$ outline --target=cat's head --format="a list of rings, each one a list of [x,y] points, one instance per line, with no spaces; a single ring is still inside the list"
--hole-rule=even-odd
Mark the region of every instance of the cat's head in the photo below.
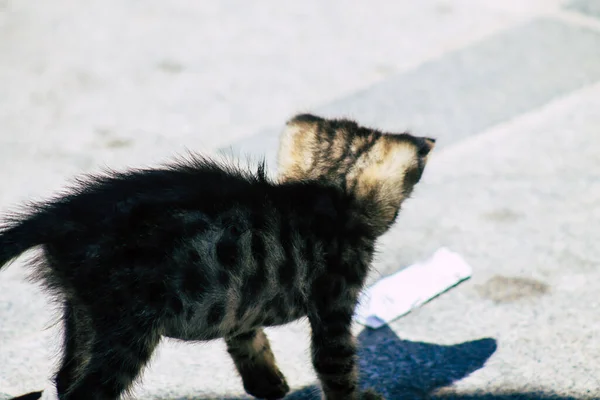
[[[414,187],[419,181],[426,165],[428,156],[435,144],[435,139],[414,136],[406,133],[398,134],[390,134],[360,126],[353,121],[344,119],[326,119],[308,114],[301,114],[288,121],[281,138],[279,153],[279,176],[282,181],[317,181],[336,186],[350,194],[365,205],[367,211],[381,229],[385,230],[394,222],[402,203],[411,193]]]

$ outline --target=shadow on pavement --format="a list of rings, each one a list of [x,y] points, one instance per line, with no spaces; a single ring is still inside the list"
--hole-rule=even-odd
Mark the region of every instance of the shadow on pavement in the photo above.
[[[377,330],[364,329],[358,337],[359,347],[359,361],[361,372],[361,388],[373,388],[390,400],[430,399],[433,391],[463,378],[482,367],[497,348],[496,341],[489,338],[448,346],[402,340],[388,327],[383,327]],[[320,393],[317,386],[309,386],[290,393],[285,400],[320,400]],[[176,400],[217,400],[219,397],[201,397],[187,396]],[[245,400],[251,397],[241,396],[222,400]],[[481,398],[487,400],[496,400],[492,398]],[[480,400],[474,397],[470,400]]]
[[[496,350],[497,346],[495,339],[487,338],[449,346],[402,340],[388,326],[376,330],[364,329],[358,337],[359,346],[359,361],[362,374],[361,383],[362,388],[373,388],[390,400],[577,400],[572,397],[560,397],[542,393],[506,393],[494,394],[484,393],[462,394],[432,394],[437,390],[463,378],[482,367]],[[285,400],[320,400],[320,393],[317,386],[309,386],[290,393]],[[233,398],[225,398],[189,395],[165,400],[246,400],[252,398],[244,395]],[[32,400],[38,398],[31,396],[15,398],[22,400]]]
[[[380,393],[391,399],[409,395],[422,397],[441,387],[446,386],[469,375],[473,372],[483,367],[485,363],[496,350],[496,340],[487,338],[455,345],[446,346],[428,343],[414,342],[402,340],[388,327],[383,327],[377,330],[366,329],[362,331],[358,338],[360,344],[359,359],[361,374],[361,387],[373,387]]]
[[[428,400],[579,400],[575,397],[568,397],[539,392],[520,393],[514,392],[516,393],[508,393],[488,394],[484,393],[464,394],[448,394],[428,397]],[[397,399],[402,400],[402,398]]]
[[[41,396],[42,392],[33,392],[26,394],[10,399],[8,400],[36,400],[41,398]]]

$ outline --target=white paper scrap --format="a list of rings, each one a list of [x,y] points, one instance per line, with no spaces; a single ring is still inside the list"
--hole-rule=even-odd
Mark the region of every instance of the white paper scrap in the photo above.
[[[404,315],[461,282],[469,278],[472,273],[472,269],[460,255],[445,248],[440,248],[429,259],[414,264],[396,273],[381,280],[361,293],[354,319],[363,325],[375,329],[379,328]]]

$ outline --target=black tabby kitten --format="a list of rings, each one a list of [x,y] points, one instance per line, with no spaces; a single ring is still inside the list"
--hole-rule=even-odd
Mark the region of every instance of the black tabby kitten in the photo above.
[[[261,168],[254,174],[199,157],[159,169],[148,169],[88,178],[71,192],[46,203],[34,204],[27,213],[14,216],[0,229],[0,266],[32,247],[39,245],[42,251],[33,274],[64,303],[64,354],[55,381],[60,400],[117,399],[131,386],[163,336],[186,340],[208,340],[224,338],[248,393],[259,398],[279,399],[290,390],[277,365],[262,327],[280,325],[307,316],[312,328],[312,358],[326,400],[379,399],[379,394],[358,391],[354,341],[350,329],[357,298],[369,269],[376,239],[392,225],[403,202],[420,178],[435,140],[403,134],[393,135],[362,127],[349,120],[329,120],[310,115],[299,115],[289,121],[283,134],[279,157],[280,182],[271,182]]]

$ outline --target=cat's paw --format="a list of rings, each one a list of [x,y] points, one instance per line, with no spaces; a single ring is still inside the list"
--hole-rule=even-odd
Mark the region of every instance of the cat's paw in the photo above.
[[[360,394],[359,399],[362,400],[385,400],[385,398],[380,394],[376,392],[372,389],[367,389]]]
[[[290,390],[285,378],[279,370],[263,370],[259,372],[255,370],[251,377],[244,378],[244,388],[248,394],[260,399],[271,400],[283,399]]]

